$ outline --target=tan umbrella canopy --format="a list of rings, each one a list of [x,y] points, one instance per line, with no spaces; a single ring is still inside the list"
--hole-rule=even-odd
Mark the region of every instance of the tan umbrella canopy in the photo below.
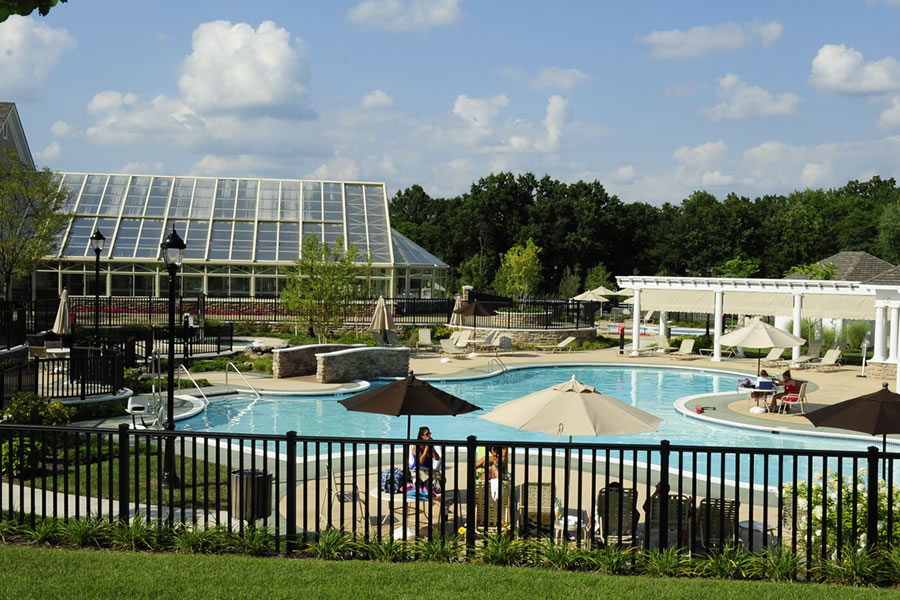
[[[393,319],[390,311],[388,311],[384,297],[381,295],[376,302],[371,323],[370,324],[368,329],[371,331],[385,331],[392,330],[394,327]]]
[[[72,331],[71,327],[69,310],[68,295],[67,289],[64,288],[59,300],[59,305],[58,310],[52,331],[58,335],[70,335]]]
[[[720,343],[727,346],[739,346],[751,348],[770,348],[774,347],[785,348],[803,344],[805,340],[786,331],[775,327],[757,318],[748,325],[720,337]],[[758,357],[758,374],[760,363],[760,357]]]
[[[662,419],[625,403],[614,397],[597,392],[593,387],[578,382],[574,377],[568,381],[501,404],[481,417],[492,422],[525,430],[569,436],[570,440],[574,435],[595,436],[622,435],[656,431]]]
[[[456,326],[461,326],[463,323],[462,315],[458,312],[462,307],[462,300],[461,296],[457,296],[450,319],[449,324]]]
[[[620,295],[620,292],[615,291],[605,287],[606,286],[600,286],[590,291],[600,295],[605,296],[616,295]]]
[[[634,295],[634,293],[633,289],[629,288],[626,288],[622,289],[612,293],[611,295],[615,295],[629,297]]]
[[[582,301],[587,302],[608,302],[608,298],[601,295],[595,290],[591,290],[582,293],[572,298],[572,300]]]

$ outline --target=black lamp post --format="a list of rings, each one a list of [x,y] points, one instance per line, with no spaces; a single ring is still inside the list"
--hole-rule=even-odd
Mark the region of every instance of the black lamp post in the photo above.
[[[105,238],[98,228],[90,238],[90,242],[95,254],[95,311],[94,309],[95,341],[99,342],[99,306],[100,302],[99,298],[100,292],[100,256],[104,247],[105,242]]]
[[[174,412],[175,344],[175,312],[176,274],[182,262],[186,245],[173,227],[172,231],[161,245],[163,257],[169,276],[168,338],[168,385],[165,429],[170,432],[174,431],[175,427],[173,412]],[[163,487],[171,489],[180,487],[181,483],[175,470],[175,449],[174,436],[170,435],[166,437],[165,448],[165,469],[161,483]]]

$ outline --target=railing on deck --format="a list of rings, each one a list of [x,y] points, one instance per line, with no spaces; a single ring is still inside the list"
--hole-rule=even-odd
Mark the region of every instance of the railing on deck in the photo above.
[[[899,495],[894,468],[900,453],[819,451],[745,448],[712,449],[702,446],[538,443],[525,444],[469,438],[461,442],[414,441],[434,447],[442,458],[443,470],[407,474],[418,483],[396,495],[381,489],[382,472],[406,471],[410,441],[266,435],[148,431],[0,425],[0,440],[15,442],[0,446],[3,517],[34,526],[42,517],[83,518],[94,515],[127,521],[135,516],[209,526],[222,525],[242,531],[246,524],[259,523],[274,530],[278,550],[285,553],[331,527],[369,538],[455,536],[462,526],[470,548],[486,533],[552,537],[585,547],[616,545],[652,547],[680,546],[692,552],[702,552],[740,542],[752,550],[788,548],[812,560],[875,544],[888,545],[900,542]],[[475,465],[485,449],[494,446],[507,455],[501,478],[485,482]],[[175,436],[176,470],[183,486],[174,490],[162,488],[166,437]]]

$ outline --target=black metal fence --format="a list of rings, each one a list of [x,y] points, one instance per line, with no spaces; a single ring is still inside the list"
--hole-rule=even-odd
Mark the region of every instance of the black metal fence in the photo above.
[[[0,373],[0,411],[5,409],[14,393],[22,391],[32,392],[58,400],[77,399],[83,400],[90,396],[114,394],[124,388],[124,353],[114,349],[104,349],[84,347],[72,347],[70,356],[34,359],[6,369]]]
[[[8,350],[17,346],[24,344],[26,337],[26,330],[27,328],[25,307],[19,303],[7,301],[0,301],[0,350]]]
[[[414,442],[432,446],[441,457],[441,467],[408,472],[409,441],[263,435],[130,430],[124,425],[117,430],[0,425],[0,471],[5,475],[0,493],[6,518],[34,526],[41,517],[82,518],[93,516],[127,521],[135,515],[211,527],[217,524],[240,530],[247,524],[261,524],[275,531],[278,551],[288,551],[333,526],[370,539],[463,535],[470,548],[485,534],[553,537],[586,547],[609,545],[653,547],[677,546],[698,554],[730,544],[743,544],[751,550],[788,548],[806,557],[806,565],[866,546],[900,543],[899,494],[894,467],[900,453],[819,451],[748,448],[712,449],[702,446],[517,443],[498,441]],[[165,440],[175,436],[177,487],[163,488]],[[486,453],[501,463],[498,473],[481,467]]]

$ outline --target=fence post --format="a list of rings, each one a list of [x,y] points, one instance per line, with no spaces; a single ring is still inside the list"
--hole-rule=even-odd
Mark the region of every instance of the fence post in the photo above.
[[[126,525],[129,523],[129,475],[130,467],[129,463],[130,457],[129,425],[126,423],[121,423],[118,428],[118,454],[119,466],[118,468],[119,520]]]
[[[474,550],[475,542],[475,491],[476,479],[475,474],[476,452],[476,436],[468,436],[466,445],[467,451],[466,486],[467,486],[466,503],[466,542],[467,550]]]
[[[868,463],[867,500],[867,547],[871,549],[877,545],[877,538],[878,532],[877,528],[878,516],[878,469],[879,453],[878,448],[871,445],[868,449],[868,454],[867,459]]]
[[[668,497],[669,487],[669,476],[670,442],[667,440],[661,440],[660,445],[660,483],[662,487],[659,491],[658,497],[660,510],[659,537],[659,547],[666,550],[668,539],[669,507]],[[649,519],[649,515],[645,515],[645,518]]]
[[[296,459],[296,448],[297,444],[296,440],[297,432],[292,430],[287,432],[286,451],[286,478],[287,482],[286,497],[286,554],[289,555],[296,549],[297,529],[297,501],[296,480],[297,476]]]

